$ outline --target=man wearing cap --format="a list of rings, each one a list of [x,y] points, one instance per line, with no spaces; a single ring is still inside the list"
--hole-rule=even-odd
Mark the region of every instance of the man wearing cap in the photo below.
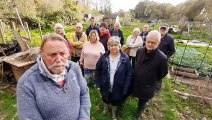
[[[100,41],[103,45],[105,49],[106,52],[108,50],[107,43],[109,39],[111,36],[109,32],[107,23],[103,22],[102,24],[101,22],[100,29]]]
[[[114,24],[114,28],[110,30],[111,37],[112,36],[118,36],[120,39],[121,47],[124,43],[124,38],[123,33],[120,29],[120,23],[118,22]]]
[[[168,28],[169,30],[168,24],[164,23],[165,24],[161,24],[160,29],[161,37],[161,41],[159,47],[159,48],[167,57],[168,58],[169,58],[175,53],[174,40],[171,36],[167,34],[168,32]]]
[[[95,19],[96,18],[92,17],[90,19],[90,25],[86,30],[86,34],[88,37],[91,30],[95,30],[99,33],[97,34],[100,35],[100,30],[98,26],[97,27]]]

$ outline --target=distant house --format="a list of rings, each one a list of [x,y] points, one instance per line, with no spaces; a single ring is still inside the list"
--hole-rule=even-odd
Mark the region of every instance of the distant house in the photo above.
[[[90,20],[91,16],[91,14],[84,14],[84,21],[86,21]]]
[[[118,18],[119,20],[119,16],[117,15],[104,15],[103,20],[104,23],[105,21],[108,25],[110,30],[112,28],[114,23],[117,22]]]

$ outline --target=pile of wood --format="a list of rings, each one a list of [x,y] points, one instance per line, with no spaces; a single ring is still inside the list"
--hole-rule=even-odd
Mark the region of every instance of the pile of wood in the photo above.
[[[199,78],[198,72],[194,69],[189,68],[177,67],[172,67],[171,74],[173,75],[180,76],[188,78],[196,79]]]
[[[14,74],[16,80],[18,80],[24,72],[30,68],[30,67],[36,63],[36,60],[40,52],[40,48],[38,47],[34,48],[31,48],[23,52],[16,53],[12,55],[4,57],[3,61],[9,65],[11,66],[13,74]]]

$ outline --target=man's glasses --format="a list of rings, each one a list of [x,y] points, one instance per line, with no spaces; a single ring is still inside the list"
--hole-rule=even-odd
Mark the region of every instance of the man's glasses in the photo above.
[[[55,29],[62,29],[64,28],[58,27]]]

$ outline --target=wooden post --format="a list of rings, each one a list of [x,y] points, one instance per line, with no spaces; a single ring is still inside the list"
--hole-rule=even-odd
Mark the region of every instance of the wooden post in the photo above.
[[[28,35],[26,31],[22,21],[17,8],[15,8],[16,12],[20,22],[23,29],[26,35]],[[28,37],[29,39],[29,36]]]
[[[41,28],[40,21],[38,24],[40,36],[40,37],[42,41],[43,37]]]
[[[29,46],[28,45],[23,39],[20,35],[18,31],[13,31],[14,36],[18,42],[23,52],[24,51],[25,51],[29,49]]]
[[[27,29],[28,38],[30,39],[30,48],[32,45],[32,40],[31,35],[29,29],[28,24],[29,23],[25,22],[25,25]]]
[[[16,26],[14,22],[12,22],[12,28],[14,32],[16,30]]]
[[[4,36],[4,29],[2,20],[0,20],[0,32],[2,39],[2,41],[5,45],[6,43]]]

